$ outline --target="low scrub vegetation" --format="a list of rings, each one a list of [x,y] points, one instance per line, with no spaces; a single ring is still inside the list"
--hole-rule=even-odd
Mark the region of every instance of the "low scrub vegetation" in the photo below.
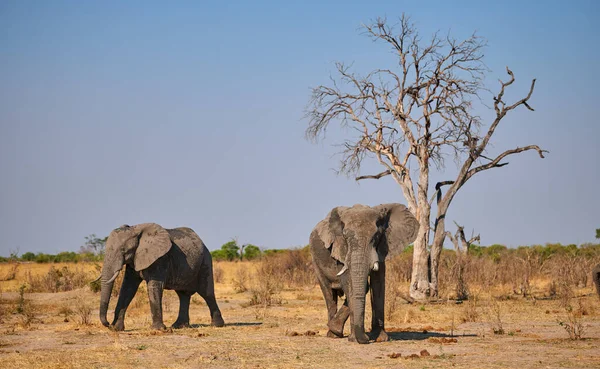
[[[29,286],[30,292],[62,292],[69,291],[80,288],[86,285],[94,279],[93,276],[79,268],[70,268],[64,265],[62,268],[58,268],[51,266],[49,271],[45,275],[35,276],[30,273],[27,274],[27,282]]]

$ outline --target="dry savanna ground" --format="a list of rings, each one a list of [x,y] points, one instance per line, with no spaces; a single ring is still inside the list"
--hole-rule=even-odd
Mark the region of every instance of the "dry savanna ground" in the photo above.
[[[129,308],[124,332],[113,332],[100,325],[98,317],[99,296],[88,284],[63,293],[60,287],[78,278],[93,279],[97,274],[98,264],[68,264],[69,274],[62,268],[67,265],[32,264],[0,264],[0,368],[127,368],[134,367],[157,368],[249,368],[298,367],[331,368],[335,367],[368,368],[433,368],[437,367],[476,368],[600,368],[600,301],[589,286],[577,289],[567,298],[543,298],[547,281],[534,281],[532,289],[538,298],[516,296],[508,287],[480,288],[471,285],[471,300],[458,304],[452,300],[424,305],[407,303],[400,298],[387,300],[386,325],[391,338],[390,342],[363,345],[326,337],[326,312],[320,289],[311,277],[304,283],[295,286],[278,282],[276,276],[264,271],[259,262],[216,262],[215,267],[217,275],[216,295],[227,326],[220,328],[210,327],[208,309],[200,296],[193,296],[190,312],[192,328],[162,331],[149,330],[150,318],[146,289],[143,285]],[[177,295],[172,291],[166,291],[164,301],[165,325],[175,321],[178,308]],[[392,290],[407,291],[406,283],[392,286]],[[112,297],[110,309],[114,309],[117,297]],[[31,292],[45,289],[56,290],[60,292]],[[52,266],[55,278],[47,277]],[[370,310],[365,321],[370,322]]]

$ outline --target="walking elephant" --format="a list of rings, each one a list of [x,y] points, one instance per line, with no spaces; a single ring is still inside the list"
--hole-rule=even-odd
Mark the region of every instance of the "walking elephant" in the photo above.
[[[319,222],[311,233],[309,242],[315,271],[327,306],[329,337],[343,337],[344,322],[350,317],[351,329],[349,340],[363,344],[368,343],[369,337],[364,332],[365,295],[370,285],[372,311],[371,338],[377,341],[387,341],[388,337],[384,327],[385,279],[385,260],[400,253],[405,247],[416,239],[419,223],[404,205],[391,203],[375,206],[355,205],[351,207],[337,207],[331,210],[325,219]],[[337,299],[346,294],[345,302],[338,311]]]
[[[189,326],[189,304],[192,295],[197,292],[205,300],[210,311],[212,325],[220,327],[225,325],[215,298],[212,262],[210,253],[198,235],[191,228],[166,229],[155,223],[146,223],[133,226],[124,225],[112,231],[106,241],[105,256],[100,278],[101,282],[100,319],[103,325],[108,327],[107,312],[114,281],[125,264],[125,272],[116,307],[114,319],[110,327],[120,332],[124,327],[125,312],[136,293],[140,283],[145,280],[147,284],[152,320],[152,329],[164,329],[162,310],[162,301],[163,289],[175,290],[179,298],[179,315],[172,327],[177,328]]]

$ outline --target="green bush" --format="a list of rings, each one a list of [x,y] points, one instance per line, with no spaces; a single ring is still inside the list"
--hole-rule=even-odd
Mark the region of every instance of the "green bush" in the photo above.
[[[35,260],[35,254],[31,252],[26,252],[21,256],[21,260],[26,261],[30,261],[30,262]]]
[[[226,252],[224,250],[218,249],[220,250],[215,250],[211,252],[211,257],[212,255],[213,260],[218,261],[223,261],[228,260],[228,256]]]
[[[262,253],[259,247],[251,244],[245,246],[243,258],[247,260],[252,260],[257,258],[261,256]]]

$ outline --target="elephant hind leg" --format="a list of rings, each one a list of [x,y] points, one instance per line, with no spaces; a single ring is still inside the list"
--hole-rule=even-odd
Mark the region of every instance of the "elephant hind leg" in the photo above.
[[[176,291],[179,298],[179,312],[177,320],[173,323],[172,328],[180,328],[189,327],[189,306],[192,293],[185,291]]]
[[[205,291],[198,292],[206,302],[209,308],[211,317],[211,325],[218,327],[223,327],[225,324],[215,298],[214,291],[212,294]]]
[[[218,327],[223,327],[225,324],[223,319],[219,308],[217,304],[214,289],[214,283],[212,271],[212,268],[202,272],[200,277],[200,281],[198,291],[199,295],[205,300],[209,309],[211,318],[211,325]]]

